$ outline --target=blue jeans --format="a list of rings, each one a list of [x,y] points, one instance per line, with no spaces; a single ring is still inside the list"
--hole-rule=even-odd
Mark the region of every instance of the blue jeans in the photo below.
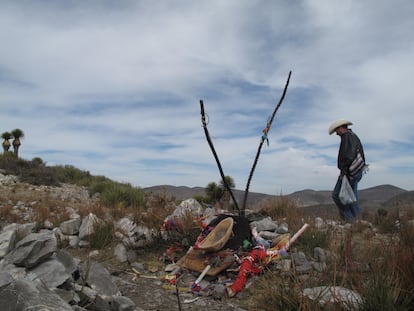
[[[355,218],[361,217],[361,211],[359,206],[358,195],[358,189],[357,191],[358,184],[362,178],[363,173],[362,171],[353,178],[349,178],[349,181],[354,193],[356,198],[356,202],[352,204],[348,204],[346,205],[342,204],[339,198],[339,194],[342,182],[342,176],[339,176],[336,184],[334,189],[332,193],[332,198],[339,210],[340,216],[347,221],[353,222]]]

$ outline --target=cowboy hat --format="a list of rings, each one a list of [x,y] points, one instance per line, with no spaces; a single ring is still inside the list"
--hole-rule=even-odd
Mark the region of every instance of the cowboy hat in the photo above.
[[[332,135],[338,127],[340,127],[346,125],[350,125],[354,124],[350,121],[344,119],[341,119],[337,120],[331,124],[328,131],[330,136],[331,135]]]

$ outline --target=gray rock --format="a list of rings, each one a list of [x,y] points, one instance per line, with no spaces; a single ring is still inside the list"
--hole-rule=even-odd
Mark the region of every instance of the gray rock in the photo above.
[[[256,227],[256,228],[258,232],[263,231],[275,231],[278,229],[278,225],[270,218],[272,217],[267,217],[257,221],[251,222],[250,227],[252,228]]]
[[[361,296],[357,293],[349,289],[337,286],[319,286],[321,287],[307,288],[303,290],[302,295],[312,300],[318,301],[320,305],[325,306],[331,304],[335,304],[340,303],[346,308],[350,310],[359,310],[359,309],[363,302]]]
[[[69,236],[67,237],[68,239],[69,247],[73,248],[77,248],[79,246],[80,242],[80,240],[78,236]]]
[[[318,217],[316,217],[315,220],[315,228],[320,230],[321,229],[324,227],[324,222],[322,218]]]
[[[19,224],[17,229],[19,237],[25,237],[30,234],[34,232],[37,226],[37,223],[35,222],[31,222],[33,223]]]
[[[126,247],[121,243],[119,243],[115,246],[114,250],[114,254],[118,261],[122,262],[127,262],[127,260],[128,260]]]
[[[325,253],[324,249],[323,249],[319,247],[315,247],[314,250],[314,257],[315,261],[323,263],[326,263],[327,259],[326,253]]]
[[[66,235],[75,235],[79,233],[79,229],[81,224],[81,222],[80,218],[74,218],[76,219],[71,219],[61,223],[59,227],[62,233]]]
[[[139,262],[133,262],[132,264],[131,262],[131,267],[132,267],[141,272],[146,270],[146,268],[144,264]]]
[[[89,248],[90,243],[89,242],[89,241],[80,240],[78,237],[78,244],[77,242],[78,247],[83,248]]]
[[[129,263],[136,262],[136,261],[138,257],[136,251],[131,249],[128,249],[127,252],[127,260]]]
[[[296,266],[301,265],[308,263],[308,261],[305,254],[302,252],[292,253],[293,257],[294,263]]]
[[[308,262],[301,265],[295,267],[295,270],[297,274],[307,274],[311,272],[313,268],[310,262]]]
[[[69,304],[72,305],[76,305],[80,302],[80,298],[78,294],[73,290],[66,290],[58,288],[55,288],[51,290],[61,298]]]
[[[261,237],[266,240],[273,240],[277,238],[277,237],[281,235],[280,234],[272,231],[263,231],[259,232],[260,237]]]
[[[276,232],[280,234],[284,234],[289,232],[289,228],[287,223],[283,223],[279,225],[276,231]]]
[[[97,295],[95,300],[94,303],[94,310],[105,311],[113,311],[111,305],[113,301],[112,297],[107,296],[103,295],[104,296],[98,295]]]
[[[40,233],[33,233],[27,236],[16,244],[16,246],[5,258],[10,262],[16,265],[16,266],[30,268],[34,267],[48,258],[57,250],[57,240],[53,232],[49,231],[45,231]]]
[[[78,268],[80,261],[79,259],[73,257],[68,253],[64,250],[58,250],[56,253],[56,257],[63,265],[64,266],[67,273],[71,274],[75,273],[78,269]]]
[[[203,209],[199,202],[193,198],[183,200],[179,205],[168,218],[183,218],[190,214],[196,217],[199,217],[203,215]]]
[[[292,264],[290,259],[282,259],[277,263],[276,268],[282,271],[283,272],[290,272],[291,270],[291,266]]]
[[[90,288],[91,287],[84,286],[84,284],[80,285],[75,283],[76,284],[73,284],[75,291],[81,293],[86,297],[87,297],[89,301],[94,301],[98,295],[97,291]]]
[[[75,305],[73,306],[72,307],[73,311],[88,311],[88,310],[82,307]]]
[[[13,247],[15,243],[16,237],[16,229],[9,229],[11,230],[7,230],[0,233],[0,259],[1,259],[9,253]]]
[[[94,290],[96,290],[98,294],[107,296],[118,295],[120,294],[118,287],[112,282],[112,278],[110,274],[106,268],[101,264],[97,262],[89,262],[89,268],[86,266],[82,266],[82,274],[86,280],[87,284]]]
[[[79,229],[79,235],[78,235],[80,240],[86,240],[90,235],[94,233],[94,227],[96,223],[98,223],[99,220],[98,220],[97,216],[92,213],[88,214],[90,215],[85,216],[82,220],[82,222]]]
[[[50,220],[46,219],[43,224],[43,227],[46,229],[52,230],[54,227],[53,223],[50,221]]]
[[[295,267],[295,269],[296,273],[301,274],[306,274],[312,271],[312,266],[311,264],[303,252],[293,253],[293,260]]]
[[[15,280],[11,283],[0,290],[0,305],[3,311],[30,310],[49,310],[72,311],[71,306],[56,294],[48,289],[42,282],[32,282],[23,279],[21,280]]]
[[[0,290],[4,287],[9,285],[9,284],[13,282],[13,278],[9,273],[5,271],[1,271],[0,274]]]
[[[218,284],[214,286],[212,293],[212,297],[215,299],[222,299],[226,294],[226,288],[225,286],[221,284]]]
[[[4,260],[3,259],[0,263],[0,271],[2,271],[6,272],[11,275],[12,278],[16,280],[17,279],[22,279],[26,277],[26,269],[21,267],[17,267],[14,265],[9,263]]]
[[[54,256],[50,258],[46,261],[29,270],[27,277],[28,279],[33,280],[37,278],[41,279],[48,288],[55,288],[61,285],[67,281],[71,278],[71,274],[67,273],[64,265]]]
[[[127,297],[121,296],[113,296],[112,307],[113,310],[116,311],[134,311],[135,309],[135,304],[132,300]]]

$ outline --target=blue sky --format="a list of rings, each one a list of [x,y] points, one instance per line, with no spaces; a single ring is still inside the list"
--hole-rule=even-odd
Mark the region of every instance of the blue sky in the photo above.
[[[331,190],[338,175],[336,164],[339,139],[336,135],[328,136],[328,127],[335,119],[344,118],[354,122],[352,128],[362,139],[370,170],[360,183],[361,189],[384,184],[392,184],[407,190],[414,190],[414,136],[413,132],[414,96],[412,81],[414,74],[414,2],[410,0],[324,1],[256,1],[252,0],[160,1],[51,1],[0,1],[0,7],[0,132],[21,128],[25,133],[19,155],[27,160],[39,156],[49,165],[69,165],[139,187],[168,184],[179,186],[206,186],[210,181],[220,182],[220,174],[201,127],[199,99],[203,99],[208,120],[208,128],[225,174],[233,177],[238,189],[244,190],[264,126],[280,97],[290,70],[292,75],[285,99],[276,116],[269,134],[269,146],[264,146],[250,186],[251,191],[285,195],[302,189]]]

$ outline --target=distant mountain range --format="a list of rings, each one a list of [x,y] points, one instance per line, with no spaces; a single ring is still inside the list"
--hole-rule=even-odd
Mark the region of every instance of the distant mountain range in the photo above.
[[[409,191],[390,185],[382,185],[369,188],[358,191],[359,196],[360,206],[372,208],[389,208],[401,205],[414,205],[414,191]],[[162,194],[169,198],[177,200],[182,200],[194,197],[196,195],[205,196],[205,188],[201,187],[194,187],[162,185],[144,188],[142,189],[145,192],[157,194]],[[331,191],[318,191],[307,189],[306,190],[298,191],[285,196],[297,202],[302,206],[307,207],[333,206],[333,202],[331,198]],[[271,195],[253,192],[248,193],[247,207],[254,210],[258,207],[263,200],[269,199],[277,197],[276,195]],[[234,195],[240,207],[244,198],[244,191],[240,190],[234,190]]]

